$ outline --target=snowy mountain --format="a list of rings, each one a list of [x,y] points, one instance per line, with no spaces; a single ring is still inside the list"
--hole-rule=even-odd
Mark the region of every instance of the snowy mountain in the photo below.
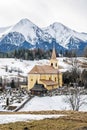
[[[19,32],[24,35],[24,36],[26,40],[27,41],[33,43],[31,44],[35,44],[37,42],[38,38],[36,34],[37,30],[40,34],[41,32],[41,30],[35,25],[27,19],[23,19],[20,21],[15,25],[13,27],[11,31],[13,32],[17,31],[15,32]]]
[[[23,19],[19,21],[19,22],[12,26],[3,28],[0,28],[0,51],[5,52],[10,51],[15,49],[24,48],[30,49],[31,48],[41,48],[46,50],[48,49],[52,49],[53,43],[54,41],[57,50],[59,51],[62,50],[69,49],[74,49],[83,50],[86,45],[87,47],[87,34],[85,33],[81,33],[74,31],[60,23],[54,23],[51,25],[45,28],[40,28],[31,22],[31,21],[27,19]]]
[[[16,48],[22,44],[25,40],[25,38],[21,33],[17,32],[12,32],[10,33],[6,34],[8,35],[3,36],[2,40],[1,38],[0,46],[0,50],[3,51],[7,51],[16,49]]]
[[[74,31],[60,23],[56,23],[58,22],[54,23],[46,28],[43,28],[44,32],[49,33],[52,37],[53,38],[55,39],[57,43],[58,43],[62,46],[68,49],[68,44],[71,44],[71,50],[73,46],[72,43],[72,41],[73,39],[74,47],[78,49],[78,46],[80,46],[75,44],[79,44],[77,43],[82,42],[87,43],[87,34],[85,33],[81,33]]]

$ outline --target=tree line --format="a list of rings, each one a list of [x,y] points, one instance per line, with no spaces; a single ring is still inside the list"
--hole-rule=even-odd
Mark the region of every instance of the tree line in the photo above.
[[[82,87],[84,86],[86,89],[87,87],[87,70],[85,69],[81,72],[82,71],[78,70],[78,68],[74,68],[70,71],[67,71],[63,73],[63,83],[67,85],[68,87],[72,86],[75,87],[73,86]]]
[[[38,49],[29,50],[27,49],[23,49],[15,50],[11,52],[5,53],[0,53],[0,58],[16,58],[26,60],[32,60],[37,59],[35,60],[42,59],[49,59],[51,56],[52,50],[48,50],[46,51],[38,48]]]
[[[25,60],[29,60],[40,59],[49,59],[50,58],[52,53],[52,49],[48,50],[44,50],[39,48],[35,49],[30,49],[32,50],[26,49],[18,49],[17,51],[17,49],[13,51],[5,53],[1,53],[0,51],[0,58],[17,58]],[[69,57],[77,57],[78,56],[77,51],[78,50],[56,50],[57,58],[58,56]],[[79,56],[82,56],[87,57],[87,45],[84,49],[83,53],[81,53],[83,54]]]

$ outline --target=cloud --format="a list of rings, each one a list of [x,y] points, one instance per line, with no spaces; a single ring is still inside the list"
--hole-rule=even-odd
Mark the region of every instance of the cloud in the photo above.
[[[82,31],[86,31],[87,33],[86,25],[87,27],[87,0],[0,0],[0,26],[5,26],[13,24],[17,22],[21,19],[23,18],[27,18],[29,19],[37,25],[41,27],[47,26],[48,25],[54,22],[60,22],[66,25],[75,30]]]

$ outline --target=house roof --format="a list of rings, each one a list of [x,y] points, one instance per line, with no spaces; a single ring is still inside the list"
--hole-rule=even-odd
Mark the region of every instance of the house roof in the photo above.
[[[35,65],[29,73],[30,74],[57,74],[58,72],[58,70],[51,66],[47,65],[42,66],[36,65]]]
[[[57,85],[58,84],[54,81],[50,80],[39,80],[48,86],[52,85],[51,86]]]

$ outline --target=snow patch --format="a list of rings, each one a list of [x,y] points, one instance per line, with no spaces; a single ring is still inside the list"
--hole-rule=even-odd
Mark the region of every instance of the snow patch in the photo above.
[[[39,115],[25,114],[10,114],[12,115],[7,114],[5,115],[0,115],[0,124],[5,124],[15,122],[24,121],[37,120],[41,120],[47,118],[59,118],[60,116],[64,116],[62,115]]]

